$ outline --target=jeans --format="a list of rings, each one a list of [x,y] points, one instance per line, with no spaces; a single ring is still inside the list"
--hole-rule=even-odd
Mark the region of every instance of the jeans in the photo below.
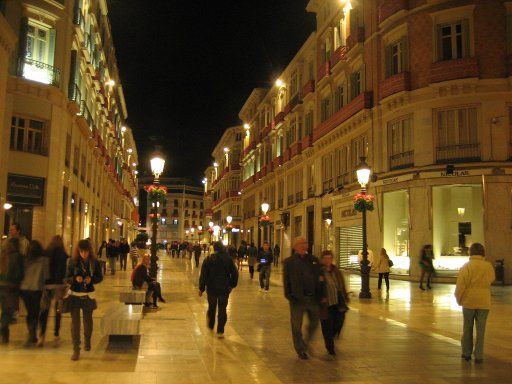
[[[109,262],[109,266],[111,273],[111,275],[114,275],[116,271],[116,266],[115,268],[116,261],[116,257],[110,257],[108,258]]]
[[[173,259],[176,255],[177,251],[176,249],[172,249],[171,252],[172,257]]]
[[[65,293],[66,287],[65,285],[57,285],[50,288],[46,288],[43,294],[41,302],[41,310],[39,315],[40,329],[41,336],[45,336],[49,314],[51,307],[51,303],[55,297],[55,319],[54,336],[59,336],[61,320],[62,299]]]
[[[334,337],[339,335],[344,323],[345,317],[345,313],[340,311],[338,305],[328,306],[328,318],[324,320],[321,320],[321,327],[326,349],[329,351],[334,351]]]
[[[309,322],[308,327],[308,335],[306,339],[308,342],[312,337],[318,328],[319,318],[319,306],[314,297],[307,297],[302,300],[290,303],[291,324],[294,347],[298,354],[307,352],[307,342],[303,339],[302,330],[304,313],[308,315]]]
[[[195,253],[194,255],[195,259],[195,263],[196,267],[199,267],[200,255],[202,254],[198,253],[200,254]]]
[[[27,312],[26,321],[28,329],[29,335],[29,342],[37,342],[37,335],[36,333],[37,329],[40,310],[41,296],[42,298],[42,291],[31,291],[25,290],[21,292],[22,298],[26,308]]]
[[[217,294],[207,293],[209,307],[208,308],[207,315],[208,327],[213,330],[215,323],[215,318],[217,307],[218,305],[218,314],[217,329],[217,333],[224,333],[225,325],[227,321],[227,314],[226,310],[229,298],[229,294],[223,294],[219,295]]]
[[[120,254],[120,270],[126,270],[127,262],[127,254]]]
[[[262,266],[260,271],[259,278],[260,288],[268,291],[269,289],[270,279],[271,269],[270,265],[266,266]]]
[[[278,266],[279,262],[279,255],[274,255],[274,259],[273,264],[274,266]]]
[[[380,291],[382,284],[382,279],[384,278],[386,285],[387,290],[389,291],[389,273],[379,273],[378,282],[378,288]]]
[[[249,265],[249,268],[250,278],[253,279],[254,273],[254,265]]]
[[[83,306],[77,305],[71,309],[71,322],[72,320],[71,329],[72,341],[73,347],[75,351],[80,349],[81,340],[80,331],[81,331],[80,312],[82,309],[83,315],[85,346],[91,345],[90,344],[93,328],[93,310],[84,308]],[[86,300],[90,300],[88,299],[80,299],[76,301]]]
[[[464,320],[463,331],[463,335],[461,340],[462,354],[467,357],[470,357],[474,350],[474,357],[479,360],[483,359],[484,353],[484,343],[486,323],[489,311],[488,309],[473,309],[463,308],[463,316]],[[473,346],[473,328],[476,323],[476,342]]]

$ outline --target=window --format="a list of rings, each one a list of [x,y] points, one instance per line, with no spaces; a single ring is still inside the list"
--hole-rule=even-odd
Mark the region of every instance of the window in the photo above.
[[[361,71],[357,71],[351,75],[351,99],[355,98],[360,94],[362,90]]]
[[[293,230],[295,238],[301,236],[302,232],[302,216],[298,216],[294,217],[294,230]]]
[[[353,181],[356,181],[356,176],[354,171],[360,163],[362,157],[368,157],[368,147],[367,136],[363,135],[357,138],[352,140],[351,144],[352,164],[351,170],[352,178]]]
[[[469,25],[467,20],[457,22],[438,26],[438,57],[439,61],[460,59],[469,55]]]
[[[315,79],[314,72],[314,65],[313,61],[309,61],[308,66],[308,76],[309,80],[313,80]]]
[[[70,164],[71,156],[71,135],[67,133],[66,138],[65,159],[65,166],[69,168]]]
[[[288,200],[287,201],[287,205],[289,206],[294,204],[294,184],[295,186],[294,180],[294,176],[293,174],[289,174],[288,176],[287,174],[287,186],[286,184],[287,190],[287,196]]]
[[[176,199],[174,199],[174,207],[178,207],[178,200]]]
[[[307,177],[308,193],[308,197],[314,197],[316,193],[315,183],[314,172],[314,162],[307,167]]]
[[[83,182],[85,182],[86,170],[86,157],[83,153],[81,156],[81,169],[80,180]]]
[[[407,41],[405,37],[400,40],[393,43],[386,47],[386,58],[385,62],[386,70],[386,78],[396,75],[405,71],[406,67],[407,54],[406,56]]]
[[[389,149],[390,161],[390,169],[398,169],[413,165],[414,161],[413,142],[413,130],[412,117],[390,122],[388,125]]]
[[[305,117],[305,136],[308,136],[312,134],[313,130],[313,111],[308,111]]]
[[[58,80],[57,74],[53,68],[55,44],[55,30],[48,27],[34,20],[22,19],[22,28],[21,39],[24,39],[24,51],[20,55],[23,59],[23,64],[21,68],[23,77],[28,79],[47,84],[55,84]]]
[[[350,149],[350,145],[344,145],[337,149],[336,148],[335,157],[336,187],[340,187],[351,183],[352,180],[351,173],[353,171],[350,158],[351,153]]]
[[[284,180],[282,179],[278,181],[277,186],[277,196],[278,202],[277,207],[279,208],[283,208],[284,204],[283,202],[284,196]]]
[[[80,153],[79,148],[76,144],[74,147],[73,166],[73,173],[76,175],[78,175],[79,164],[80,158],[79,160]]]
[[[344,86],[342,85],[338,85],[335,90],[334,95],[334,110],[337,111],[341,109],[344,105]]]
[[[437,161],[443,161],[460,159],[473,160],[479,160],[480,156],[477,125],[477,112],[476,107],[469,107],[465,108],[458,108],[446,110],[440,110],[436,112],[437,134],[438,147],[437,154]]]
[[[294,71],[291,76],[290,93],[291,97],[295,96],[298,92],[298,78],[297,71]]]
[[[43,154],[43,144],[44,122],[20,117],[13,116],[11,122],[11,129],[10,148],[11,150],[27,152],[38,154]]]
[[[327,154],[329,155],[324,155],[322,158],[322,192],[325,193],[330,191],[333,187],[333,183],[332,162],[332,154]]]
[[[330,117],[330,95],[324,97],[321,102],[321,120],[322,122],[326,120]]]
[[[302,168],[295,173],[295,200],[297,204],[303,200],[303,173]]]
[[[87,186],[90,187],[91,182],[92,166],[90,162],[89,162],[87,166]]]

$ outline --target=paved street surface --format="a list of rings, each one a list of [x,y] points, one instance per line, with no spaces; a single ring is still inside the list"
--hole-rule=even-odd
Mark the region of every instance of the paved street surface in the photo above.
[[[489,317],[485,361],[483,365],[476,366],[460,359],[461,312],[453,298],[454,285],[437,285],[432,292],[420,292],[414,283],[393,281],[388,299],[383,292],[380,299],[372,280],[374,299],[362,303],[357,298],[359,276],[350,276],[350,282],[353,298],[343,333],[337,344],[337,357],[333,361],[325,352],[319,331],[312,344],[312,360],[298,361],[292,346],[287,303],[283,296],[279,270],[274,271],[270,293],[259,293],[257,280],[251,281],[246,267],[241,276],[239,286],[231,296],[225,340],[218,340],[207,329],[205,321],[206,300],[197,296],[198,271],[187,261],[163,258],[159,275],[168,304],[162,304],[158,312],[148,313],[142,322],[143,334],[137,347],[108,346],[107,339],[100,334],[100,320],[106,309],[118,299],[118,292],[129,286],[129,272],[117,273],[114,277],[108,276],[98,287],[98,309],[95,313],[92,352],[83,352],[79,362],[71,362],[70,320],[67,314],[63,322],[62,341],[58,349],[52,346],[53,317],[49,322],[49,340],[44,348],[24,349],[22,345],[27,335],[23,317],[12,329],[12,344],[0,347],[0,384],[61,383],[142,383],[146,384],[229,383],[358,383],[423,383],[470,383],[487,384],[512,382],[512,311],[511,288],[493,288],[493,307]]]

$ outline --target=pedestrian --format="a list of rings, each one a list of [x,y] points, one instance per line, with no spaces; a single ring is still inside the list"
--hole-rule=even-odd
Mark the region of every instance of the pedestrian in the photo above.
[[[21,295],[27,312],[26,321],[29,335],[25,347],[35,346],[37,342],[37,334],[38,324],[42,294],[46,281],[49,276],[49,260],[46,256],[43,248],[40,242],[34,240],[29,243],[26,258],[25,256],[24,277],[20,285]]]
[[[120,266],[120,270],[125,270],[126,272],[128,254],[130,251],[130,247],[126,239],[123,238],[120,242],[118,248],[119,252]]]
[[[248,263],[249,267],[250,278],[253,279],[254,273],[254,268],[256,264],[258,251],[253,242],[251,242],[251,243],[247,250]]]
[[[9,326],[13,320],[14,312],[17,310],[19,301],[19,290],[22,279],[23,281],[24,267],[24,257],[21,255],[19,238],[15,237],[7,238],[0,256],[0,301],[1,309],[0,326],[1,340],[3,344],[9,343]]]
[[[61,314],[62,308],[62,300],[66,292],[65,278],[68,259],[68,255],[65,250],[63,240],[61,236],[54,236],[50,242],[46,250],[46,254],[49,259],[49,277],[46,282],[41,302],[41,310],[39,315],[40,333],[38,344],[41,348],[44,345],[48,318],[53,299],[55,299],[55,313],[54,336],[56,345],[60,339]]]
[[[132,264],[132,269],[135,269],[136,265],[137,267],[139,256],[139,250],[136,242],[132,242],[130,250],[130,256]]]
[[[97,253],[97,259],[101,266],[103,275],[107,274],[106,273],[108,256],[107,255],[107,245],[108,245],[106,241],[102,241]]]
[[[186,247],[187,252],[187,256],[189,260],[192,260],[193,249],[194,247],[192,243],[193,242],[188,242],[187,245],[187,249]]]
[[[378,290],[381,290],[382,283],[383,277],[386,284],[387,292],[389,292],[389,283],[390,265],[391,261],[385,249],[382,247],[379,255],[372,265],[372,269],[378,273]]]
[[[217,338],[224,338],[225,325],[227,321],[227,314],[226,309],[231,291],[237,286],[238,280],[238,272],[231,258],[227,255],[221,242],[214,242],[214,252],[207,257],[203,262],[199,280],[199,296],[201,297],[206,289],[208,302],[207,323],[209,329],[213,331],[215,324],[215,318],[218,306]]]
[[[274,262],[273,263],[276,268],[279,264],[280,252],[280,248],[278,244],[277,243],[274,245],[273,254],[274,258]]]
[[[81,320],[80,311],[82,311],[84,328],[84,347],[85,351],[91,351],[91,339],[93,328],[93,311],[98,307],[94,295],[95,289],[94,285],[100,283],[103,279],[101,268],[94,254],[91,246],[89,242],[85,240],[80,240],[73,256],[68,265],[66,277],[70,284],[70,288],[69,295],[67,299],[67,305],[71,315],[71,329],[73,348],[73,352],[71,360],[75,361],[79,359],[80,355],[81,335],[80,336]]]
[[[320,308],[321,327],[326,349],[331,356],[335,356],[334,341],[334,337],[339,336],[345,320],[345,314],[348,309],[347,303],[349,302],[349,297],[346,289],[346,285],[342,274],[338,267],[333,264],[333,255],[330,250],[326,250],[322,254],[321,260],[324,283],[324,292],[322,296]]]
[[[141,263],[133,270],[131,279],[133,288],[139,290],[146,290],[146,297],[145,306],[151,308],[158,308],[157,303],[158,300],[164,303],[166,302],[161,293],[161,284],[154,279],[150,277],[149,272],[151,262],[150,261],[150,255],[144,254],[141,259]],[[152,302],[148,301],[152,298]]]
[[[237,258],[238,270],[242,270],[243,262],[246,256],[247,252],[247,243],[244,241],[246,240],[242,240],[237,252],[238,256]]]
[[[317,258],[307,253],[308,243],[304,237],[299,237],[294,240],[293,248],[294,254],[285,260],[283,264],[284,268],[283,273],[284,293],[290,304],[290,309],[292,333],[294,346],[299,358],[305,360],[309,359],[307,352],[308,346],[303,337],[302,332],[302,327],[304,314],[307,314],[309,320],[307,340],[311,339],[318,327],[319,319],[319,304],[322,287],[321,278],[321,269]]]
[[[419,287],[421,290],[425,290],[423,283],[425,275],[427,275],[427,288],[431,290],[431,280],[432,276],[435,272],[433,261],[434,258],[432,245],[426,243],[421,251],[420,260],[421,274],[420,278]]]
[[[266,240],[263,244],[262,249],[258,255],[258,268],[259,274],[260,292],[268,292],[269,290],[270,280],[271,268],[273,261],[273,255],[269,244]]]
[[[173,259],[176,255],[178,251],[178,243],[175,241],[173,241],[171,247],[171,255]]]
[[[117,248],[114,240],[110,239],[109,243],[107,245],[106,249],[107,257],[109,262],[110,272],[111,275],[115,275],[116,270]]]
[[[22,232],[21,226],[17,223],[12,223],[9,227],[9,235],[6,239],[13,238],[18,238],[19,240],[19,246],[20,252],[22,256],[26,256],[28,251],[29,243],[30,243],[26,236],[23,235]]]
[[[200,267],[199,266],[199,263],[202,250],[200,245],[197,241],[196,243],[193,247],[193,249],[195,264],[196,268]]]
[[[462,358],[469,362],[474,352],[475,363],[479,364],[483,362],[484,352],[484,343],[486,323],[491,304],[491,292],[490,287],[495,279],[495,273],[492,264],[485,259],[485,249],[483,245],[479,243],[473,243],[469,249],[470,260],[459,271],[456,284],[455,295],[458,304],[463,307],[463,335],[461,340],[462,352]],[[473,329],[476,324],[476,343],[473,345]]]

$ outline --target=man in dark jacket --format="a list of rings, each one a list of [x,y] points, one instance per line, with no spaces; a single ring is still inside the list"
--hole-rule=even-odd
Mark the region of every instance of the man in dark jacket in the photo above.
[[[130,252],[130,247],[126,239],[122,239],[119,245],[120,265],[120,270],[126,270],[127,260],[128,253]]]
[[[259,266],[258,267],[259,271],[259,275],[260,291],[265,292],[269,291],[270,278],[271,268],[273,261],[273,255],[269,244],[266,240],[263,244],[262,250],[259,252],[258,257]]]
[[[305,238],[299,237],[295,239],[293,247],[294,252],[293,256],[284,261],[284,293],[290,304],[290,309],[294,347],[300,359],[305,360],[309,358],[307,351],[308,347],[302,336],[302,326],[304,314],[307,313],[309,319],[308,334],[307,340],[311,338],[318,327],[319,321],[319,300],[322,288],[321,284],[321,270],[319,262],[317,258],[307,253],[308,244]]]
[[[238,278],[238,272],[232,259],[226,254],[221,242],[215,242],[213,245],[214,249],[214,253],[208,256],[203,262],[199,282],[199,296],[201,296],[206,289],[209,307],[207,314],[208,327],[212,330],[214,330],[216,309],[218,304],[218,312],[217,335],[220,339],[224,337],[224,329],[227,319],[227,314],[226,309],[231,290],[237,286]]]
[[[194,256],[195,262],[196,267],[199,267],[199,263],[202,250],[200,244],[197,242],[193,247]]]

